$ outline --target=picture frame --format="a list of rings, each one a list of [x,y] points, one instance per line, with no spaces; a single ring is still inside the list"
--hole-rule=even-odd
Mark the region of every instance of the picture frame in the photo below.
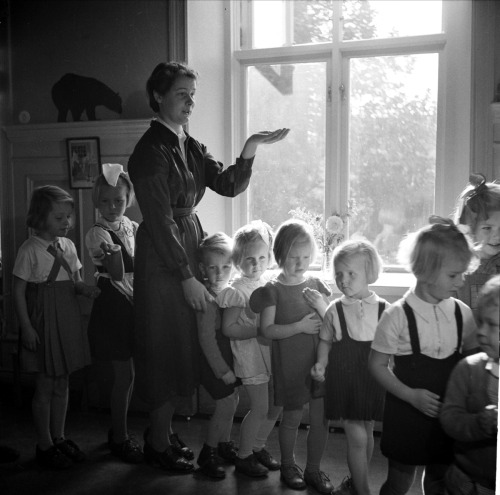
[[[98,175],[102,172],[102,168],[100,152],[100,141],[99,137],[93,136],[94,137],[66,138],[70,187],[75,189],[88,188],[92,188]]]

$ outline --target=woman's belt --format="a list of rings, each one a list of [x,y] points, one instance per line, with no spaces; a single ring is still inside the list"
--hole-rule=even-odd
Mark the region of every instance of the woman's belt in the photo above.
[[[188,216],[196,213],[196,211],[194,207],[190,207],[182,208],[172,207],[173,217],[176,218]]]

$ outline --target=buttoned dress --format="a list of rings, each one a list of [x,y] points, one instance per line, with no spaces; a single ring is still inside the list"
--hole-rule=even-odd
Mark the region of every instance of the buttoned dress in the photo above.
[[[176,396],[191,396],[199,383],[199,358],[200,354],[195,313],[185,300],[182,282],[192,277],[201,278],[195,251],[205,235],[195,210],[208,188],[223,196],[234,197],[247,188],[251,176],[253,159],[237,159],[236,164],[226,168],[211,155],[205,146],[188,135],[181,150],[179,136],[158,120],[153,120],[149,128],[136,145],[128,164],[128,169],[143,218],[137,233],[134,273],[135,341],[134,356],[136,367],[135,391],[152,408],[159,407]]]

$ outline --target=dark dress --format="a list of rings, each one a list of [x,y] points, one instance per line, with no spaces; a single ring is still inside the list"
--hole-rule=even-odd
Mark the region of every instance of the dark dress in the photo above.
[[[360,341],[352,339],[349,334],[341,300],[335,301],[340,323],[342,337],[340,341],[332,343],[326,373],[325,415],[327,419],[337,420],[342,419],[364,421],[382,421],[385,391],[376,381],[368,369],[368,362],[372,341]],[[386,308],[386,301],[379,301],[378,319]]]
[[[98,297],[94,300],[88,327],[88,334],[92,358],[96,361],[126,361],[132,357],[134,333],[134,312],[132,302],[113,285],[110,278],[99,277],[97,285],[101,292]],[[121,249],[125,273],[129,273],[134,271],[133,258],[128,253],[126,248],[116,233],[103,225],[97,225],[109,233],[114,244],[119,245]],[[106,273],[106,269],[102,266],[95,266],[100,273]]]
[[[245,190],[249,183],[253,159],[237,159],[236,164],[226,169],[210,155],[205,146],[188,135],[185,144],[187,164],[183,160],[177,135],[155,119],[137,144],[129,160],[128,169],[143,218],[136,237],[134,288],[135,317],[136,323],[134,356],[136,368],[135,390],[139,396],[154,409],[176,396],[191,396],[199,383],[199,346],[197,336],[195,312],[186,303],[181,282],[194,276],[200,279],[195,254],[196,250],[204,234],[195,211],[207,187],[224,196],[233,197]]]
[[[319,339],[317,334],[300,333],[293,336],[279,340],[273,340],[271,356],[274,387],[274,400],[276,406],[283,406],[285,410],[295,410],[300,409],[313,398],[320,397],[324,393],[323,386],[320,391],[317,382],[312,380],[310,372],[316,361],[316,352]],[[306,302],[303,296],[303,291],[306,287],[317,290],[323,295],[330,296],[331,292],[328,286],[321,280],[311,276],[301,283],[294,285],[284,285],[277,279],[273,279],[264,286],[257,289],[252,293],[250,300],[250,308],[256,313],[260,313],[267,307],[276,306],[275,325],[285,325],[297,322],[307,315],[315,312]]]
[[[391,393],[387,393],[383,421],[383,431],[380,446],[384,456],[409,465],[450,464],[453,457],[453,441],[444,431],[437,417],[429,417],[408,403],[398,398]],[[406,302],[400,300],[394,304],[402,304],[408,319],[410,337],[413,355],[394,356],[394,365],[393,372],[400,381],[412,388],[419,388],[426,389],[438,395],[443,400],[448,379],[454,367],[462,357],[459,351],[462,341],[462,329],[463,323],[461,311],[459,305],[455,301],[455,316],[457,324],[457,348],[455,352],[445,359],[432,358],[421,353],[417,327],[413,310]]]

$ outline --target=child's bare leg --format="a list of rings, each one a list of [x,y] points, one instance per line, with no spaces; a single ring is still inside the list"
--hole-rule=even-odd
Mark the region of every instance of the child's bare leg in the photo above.
[[[214,413],[210,419],[208,426],[207,440],[206,443],[209,447],[216,448],[219,442],[228,442],[229,440],[235,412],[238,402],[237,390],[229,396],[215,401],[215,409]]]
[[[110,400],[111,418],[113,437],[113,441],[118,444],[123,442],[128,438],[127,423],[128,408],[133,387],[134,375],[132,360],[131,359],[124,361],[112,361],[113,379],[113,383]]]
[[[370,434],[371,436],[373,445],[373,436],[372,429],[366,426],[372,422],[354,420],[344,420],[343,424],[346,435],[347,443],[347,459],[348,465],[356,491],[360,495],[371,495],[368,479],[369,461],[371,456],[370,447]]]
[[[275,425],[278,418],[282,411],[282,406],[274,406],[274,394],[272,378],[268,383],[268,411],[265,420],[263,421],[255,439],[253,450],[256,451],[262,450],[266,445],[267,440],[273,429]]]
[[[54,378],[53,385],[53,391],[51,403],[50,422],[50,428],[52,439],[59,439],[64,438],[65,430],[65,424],[68,404],[69,388],[69,377],[66,375],[60,377]]]
[[[36,378],[36,383],[35,392],[32,401],[32,412],[37,438],[38,447],[42,450],[48,450],[53,444],[50,427],[51,404],[54,384],[53,383],[53,378],[41,373],[39,373]]]

